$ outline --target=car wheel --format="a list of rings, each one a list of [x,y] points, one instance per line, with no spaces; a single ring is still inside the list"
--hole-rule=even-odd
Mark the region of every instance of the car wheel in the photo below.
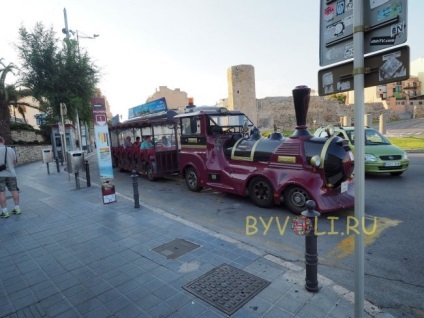
[[[304,189],[294,186],[296,187],[291,187],[285,190],[284,195],[284,203],[287,208],[293,213],[297,215],[298,215],[302,214],[300,213],[306,210],[306,203],[309,199],[309,197],[307,193]]]
[[[185,170],[185,178],[186,184],[189,189],[190,190],[194,192],[199,192],[202,188],[199,184],[199,178],[197,173],[195,169],[191,167],[190,167]]]
[[[402,175],[403,172],[394,172],[390,173],[392,176],[398,176]]]
[[[273,206],[274,200],[274,191],[272,186],[266,178],[260,177],[256,177],[250,182],[249,187],[249,196],[252,201],[257,205],[261,207],[265,207],[265,208]]]
[[[154,177],[154,173],[153,166],[150,164],[148,164],[146,168],[146,174],[149,181],[155,181],[156,179],[155,175]]]

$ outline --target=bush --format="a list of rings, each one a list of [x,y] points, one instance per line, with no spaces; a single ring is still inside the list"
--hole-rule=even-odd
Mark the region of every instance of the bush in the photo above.
[[[28,124],[21,123],[15,122],[11,122],[10,125],[10,129],[13,130],[21,130],[34,131],[35,129],[34,127]]]

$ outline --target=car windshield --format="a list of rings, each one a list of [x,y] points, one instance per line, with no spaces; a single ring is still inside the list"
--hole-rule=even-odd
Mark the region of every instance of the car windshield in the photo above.
[[[386,137],[385,137],[380,133],[376,130],[372,129],[365,129],[365,145],[389,145],[390,143]],[[355,138],[355,134],[354,130],[348,130],[347,133],[349,139],[352,144],[354,145]]]

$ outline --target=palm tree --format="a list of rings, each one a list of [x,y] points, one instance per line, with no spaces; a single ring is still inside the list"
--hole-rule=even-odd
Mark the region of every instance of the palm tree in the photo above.
[[[10,113],[9,106],[10,104],[9,93],[15,89],[13,85],[8,85],[5,83],[7,75],[11,72],[13,75],[13,70],[17,68],[12,64],[4,65],[2,57],[0,60],[0,134],[5,140],[6,144],[12,144],[13,142],[11,135],[10,128]]]

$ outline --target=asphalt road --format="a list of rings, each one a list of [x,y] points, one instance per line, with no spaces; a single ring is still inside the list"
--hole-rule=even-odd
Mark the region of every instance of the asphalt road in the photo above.
[[[411,162],[410,168],[400,178],[388,175],[378,176],[367,176],[365,181],[366,207],[364,225],[367,234],[365,238],[365,298],[397,317],[424,317],[424,250],[422,238],[424,196],[422,194],[422,181],[424,177],[424,153],[409,154]],[[295,216],[282,206],[266,209],[257,207],[247,198],[206,190],[199,193],[190,192],[185,185],[185,181],[176,176],[151,182],[142,176],[138,178],[141,205],[153,206],[188,220],[206,228],[244,242],[302,266],[304,261],[304,238],[296,235],[291,231],[291,222]],[[353,243],[355,233],[354,210],[321,215],[318,226],[319,273],[330,278],[338,284],[350,290],[354,291],[354,247]],[[133,193],[131,173],[115,171],[116,191],[132,199]],[[92,183],[99,183],[98,174],[94,158],[90,158]]]
[[[417,118],[415,119],[405,120],[387,123],[386,126],[386,136],[417,136],[424,137],[424,118]],[[379,129],[379,125],[375,125],[374,128]]]

